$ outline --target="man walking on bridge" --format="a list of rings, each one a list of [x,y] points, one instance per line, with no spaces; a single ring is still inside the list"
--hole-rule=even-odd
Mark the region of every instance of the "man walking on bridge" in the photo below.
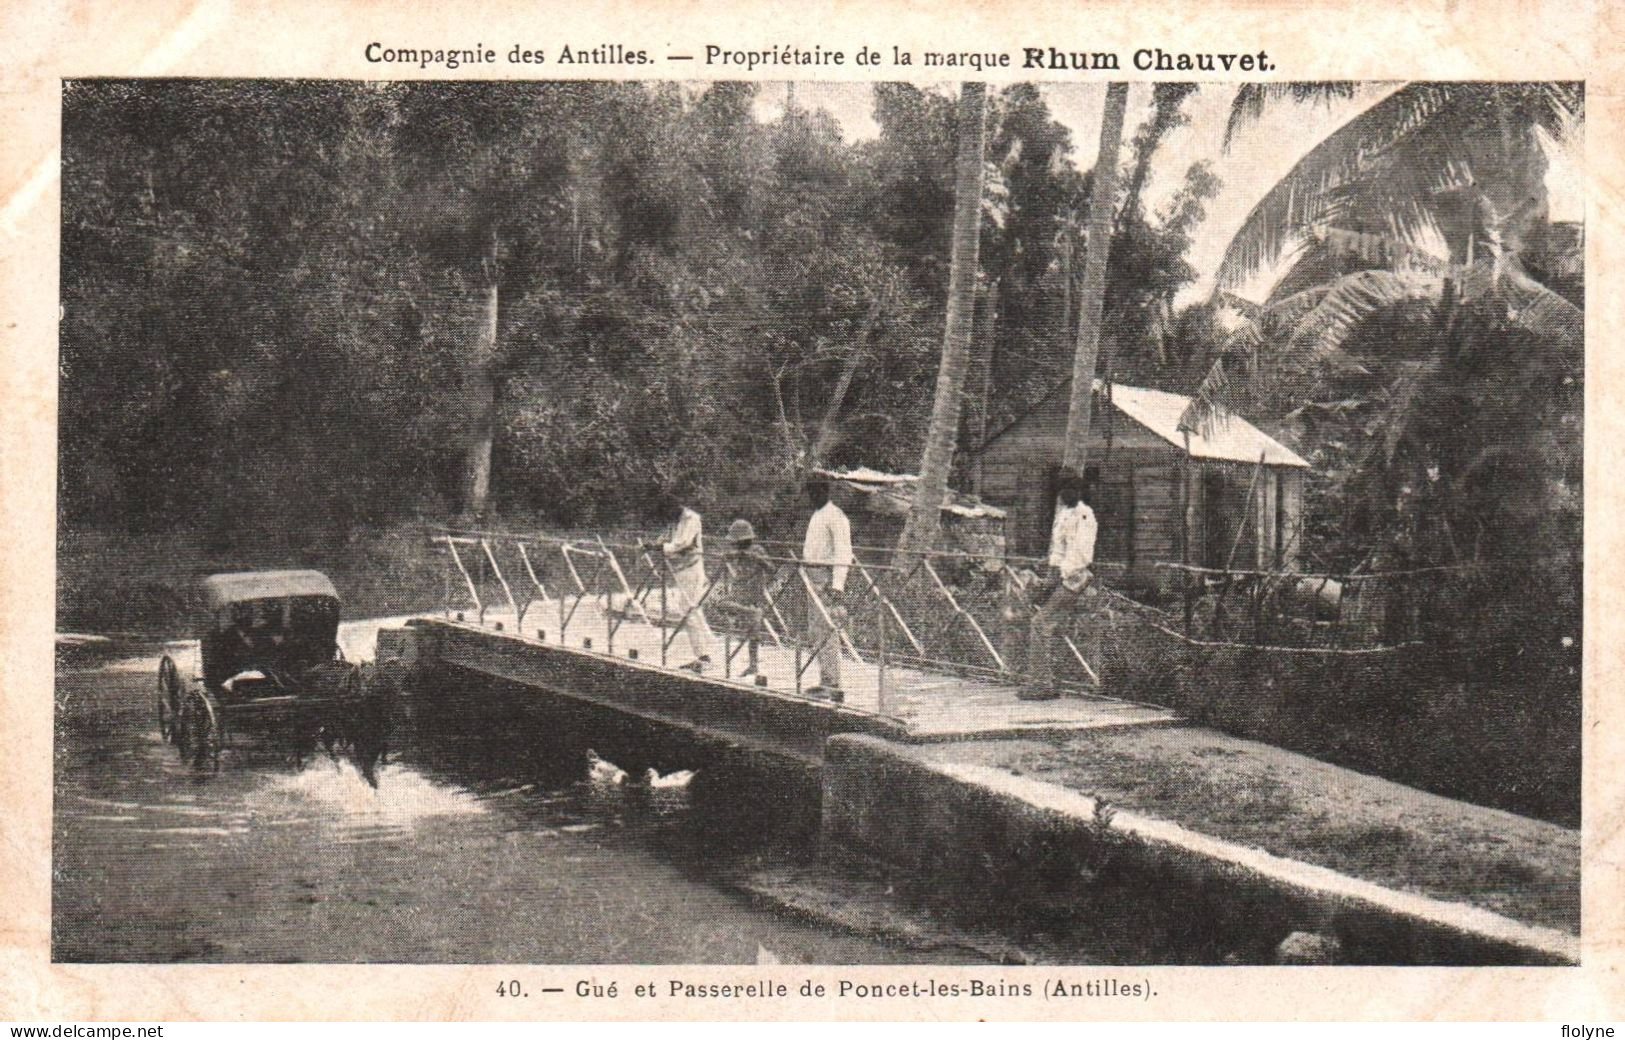
[[[646,548],[660,550],[664,556],[677,591],[678,607],[684,613],[682,624],[696,659],[682,666],[687,671],[702,672],[711,662],[711,651],[715,638],[707,622],[702,606],[707,587],[704,559],[702,518],[698,512],[673,500],[667,513],[675,511],[677,515],[670,539],[664,542],[646,543]]]
[[[1057,697],[1052,649],[1057,630],[1069,617],[1090,580],[1098,525],[1092,510],[1083,501],[1083,480],[1069,474],[1062,479],[1058,492],[1061,504],[1054,519],[1049,564],[1052,574],[1059,576],[1059,583],[1032,618],[1029,637],[1026,686],[1016,694],[1022,700],[1049,700]]]
[[[803,568],[812,591],[807,606],[807,635],[817,649],[820,683],[807,691],[814,696],[824,696],[838,702],[844,700],[841,676],[840,627],[845,617],[844,592],[848,571],[854,559],[848,517],[831,499],[830,483],[824,477],[813,477],[806,485],[806,493],[815,511],[809,521],[802,551]]]

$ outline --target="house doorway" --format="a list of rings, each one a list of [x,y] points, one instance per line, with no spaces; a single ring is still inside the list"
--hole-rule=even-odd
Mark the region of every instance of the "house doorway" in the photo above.
[[[1224,471],[1207,470],[1202,477],[1202,504],[1204,533],[1205,566],[1216,568],[1232,567],[1246,569],[1254,568],[1257,562],[1256,509],[1251,484],[1240,484]]]

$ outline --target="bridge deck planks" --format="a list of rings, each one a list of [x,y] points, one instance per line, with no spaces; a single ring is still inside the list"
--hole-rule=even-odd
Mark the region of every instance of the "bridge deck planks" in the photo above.
[[[917,665],[887,665],[883,688],[878,665],[843,655],[845,706],[857,712],[842,712],[833,704],[797,693],[795,650],[766,641],[760,646],[761,670],[769,682],[765,691],[738,675],[746,659],[742,648],[728,669],[717,659],[701,678],[706,687],[747,693],[779,703],[788,698],[799,709],[838,714],[875,713],[892,721],[887,736],[921,742],[1027,736],[1125,726],[1164,725],[1179,721],[1172,711],[1091,694],[1046,701],[1019,701],[1014,684],[987,677],[948,674]],[[569,624],[564,645],[574,657],[582,655],[619,670],[628,680],[651,669],[669,673],[694,659],[685,632],[653,626],[634,615],[609,632],[612,619],[599,599],[582,600]],[[457,627],[460,640],[473,632],[509,647],[559,647],[559,601],[537,601],[527,608],[522,633],[511,609],[488,609],[481,627],[472,618]],[[740,711],[749,700],[730,699],[707,706],[696,703],[683,714],[705,714],[705,724],[727,728],[732,719],[745,724]],[[802,691],[817,679],[816,662],[802,673]],[[593,698],[617,697],[599,684]],[[671,638],[662,664],[662,636]],[[723,646],[723,632],[718,632],[718,649]],[[687,672],[675,676],[693,681]]]

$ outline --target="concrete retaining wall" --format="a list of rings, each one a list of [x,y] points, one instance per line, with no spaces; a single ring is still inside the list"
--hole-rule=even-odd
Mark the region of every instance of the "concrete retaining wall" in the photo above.
[[[1266,962],[1284,937],[1299,930],[1337,938],[1345,962],[1381,964],[1577,964],[1579,939],[1564,932],[1530,926],[1472,907],[1401,892],[1124,811],[1102,817],[1094,800],[1074,791],[989,768],[933,760],[931,752],[868,736],[840,734],[827,742],[823,775],[822,832],[826,843],[870,857],[953,892],[952,906],[992,914],[1018,914],[1039,925],[1084,929],[1117,938],[1117,953],[1127,962]]]
[[[848,708],[719,679],[670,670],[653,664],[435,619],[419,619],[411,622],[420,666],[450,666],[534,688],[725,743],[736,744],[814,764],[820,762],[828,736],[850,732],[902,736],[906,730],[896,722]]]

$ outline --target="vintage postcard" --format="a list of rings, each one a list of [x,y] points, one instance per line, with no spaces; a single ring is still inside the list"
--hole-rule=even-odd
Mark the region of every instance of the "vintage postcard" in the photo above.
[[[1620,1017],[1614,477],[1616,297],[1602,280],[1618,241],[1618,70],[1606,6],[1239,3],[1154,12],[1126,5],[613,6],[268,4],[204,0],[131,10],[93,2],[7,13],[9,150],[0,179],[7,355],[0,571],[7,913],[0,1014],[13,1020],[1317,1018],[1609,1020]]]

